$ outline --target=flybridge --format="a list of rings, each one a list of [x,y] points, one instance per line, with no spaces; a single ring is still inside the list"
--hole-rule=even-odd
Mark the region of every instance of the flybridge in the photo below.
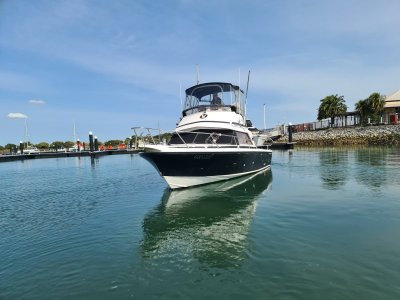
[[[229,83],[219,82],[213,82],[196,85],[186,90],[186,97],[185,106],[183,112],[183,116],[189,115],[201,111],[213,110],[228,111],[232,111],[243,116],[245,115],[245,96],[243,91],[237,86]]]

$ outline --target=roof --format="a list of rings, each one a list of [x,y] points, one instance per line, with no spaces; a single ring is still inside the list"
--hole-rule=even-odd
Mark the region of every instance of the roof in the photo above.
[[[386,101],[400,101],[400,90],[398,90],[398,91],[392,94],[387,96],[385,100]]]
[[[186,95],[192,95],[200,99],[201,98],[206,95],[217,93],[221,92],[221,88],[223,92],[228,92],[232,90],[239,90],[239,87],[234,85],[230,83],[220,82],[209,82],[207,83],[199,84],[191,87],[186,90]]]
[[[398,91],[392,94],[387,96],[385,100],[385,108],[398,107],[400,107],[400,90],[398,90]]]

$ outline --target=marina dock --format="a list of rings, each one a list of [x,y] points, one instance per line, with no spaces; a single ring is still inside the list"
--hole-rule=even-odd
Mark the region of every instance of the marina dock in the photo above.
[[[98,157],[107,155],[111,155],[132,154],[138,153],[141,151],[138,149],[118,149],[114,150],[95,151],[91,152],[89,151],[71,152],[44,152],[32,154],[26,154],[4,155],[0,155],[0,162],[16,161],[32,159],[56,158],[67,157],[89,157],[87,156]]]

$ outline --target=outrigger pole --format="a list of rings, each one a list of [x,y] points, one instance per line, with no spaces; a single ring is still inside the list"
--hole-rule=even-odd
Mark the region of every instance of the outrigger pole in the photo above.
[[[200,82],[199,67],[198,64],[197,66],[196,64],[197,76],[197,86]]]
[[[246,88],[245,103],[245,119],[246,121],[247,113],[247,101],[248,91],[249,83],[250,73],[250,69],[248,73],[247,84]]]

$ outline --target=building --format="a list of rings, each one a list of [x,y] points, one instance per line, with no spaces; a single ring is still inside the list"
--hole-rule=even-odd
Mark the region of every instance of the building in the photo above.
[[[398,124],[398,120],[400,113],[400,90],[398,90],[398,91],[386,97],[385,102],[383,118],[383,122],[386,124]]]

